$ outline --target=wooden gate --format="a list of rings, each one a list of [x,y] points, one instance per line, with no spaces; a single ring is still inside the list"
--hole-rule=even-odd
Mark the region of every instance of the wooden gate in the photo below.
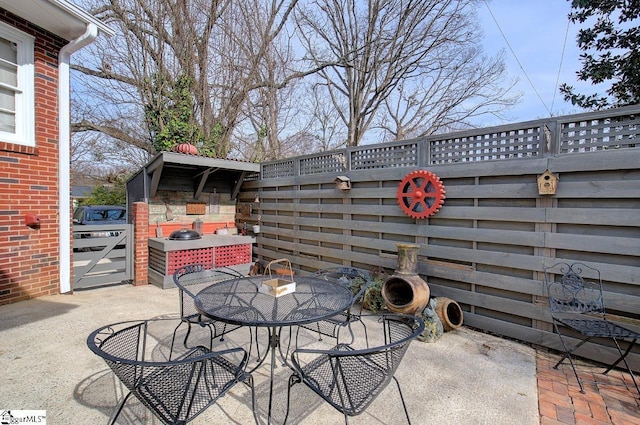
[[[133,224],[121,224],[117,225],[73,225],[73,270],[74,276],[73,289],[80,289],[120,283],[132,279],[133,252]]]

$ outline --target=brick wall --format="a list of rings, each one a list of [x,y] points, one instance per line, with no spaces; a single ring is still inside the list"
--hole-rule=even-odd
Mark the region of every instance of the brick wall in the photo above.
[[[35,127],[36,147],[29,147],[0,141],[0,305],[59,292],[59,263],[58,168],[58,106],[57,99],[58,77],[58,53],[67,42],[49,33],[42,31],[5,11],[0,9],[0,19],[35,37]],[[41,218],[40,228],[32,229],[25,225],[25,214],[34,214]],[[72,220],[70,213],[62,219]]]
[[[149,205],[144,202],[133,202],[131,215],[134,226],[134,275],[133,282],[136,286],[148,284],[148,237],[149,215]]]

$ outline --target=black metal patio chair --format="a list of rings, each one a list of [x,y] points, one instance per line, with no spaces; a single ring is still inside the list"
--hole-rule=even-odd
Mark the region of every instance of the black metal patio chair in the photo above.
[[[111,417],[109,423],[114,424],[129,397],[133,395],[157,417],[163,424],[185,424],[192,420],[213,404],[238,383],[244,383],[251,389],[254,420],[258,422],[255,410],[255,399],[252,375],[244,372],[249,355],[243,348],[235,348],[214,352],[203,346],[198,346],[187,350],[173,360],[168,360],[171,353],[162,353],[162,343],[150,330],[150,326],[155,327],[162,319],[123,322],[104,326],[92,332],[87,339],[87,347],[103,359],[129,391],[118,404]],[[166,336],[171,329],[166,328]]]
[[[291,366],[294,371],[289,380],[285,423],[288,416],[291,397],[291,388],[298,383],[303,383],[336,409],[343,413],[347,425],[348,417],[361,414],[381,393],[391,380],[395,381],[408,423],[411,423],[400,385],[397,379],[394,375],[412,340],[424,331],[424,322],[420,317],[400,314],[376,315],[384,336],[384,344],[374,347],[360,348],[352,344],[338,343],[334,348],[326,350],[318,349],[295,349],[291,355]]]
[[[210,333],[210,343],[209,348],[212,349],[212,343],[215,338],[220,337],[220,341],[224,341],[224,335],[238,329],[240,326],[228,324],[203,317],[197,310],[194,304],[194,300],[198,292],[208,286],[218,281],[242,277],[243,275],[236,270],[226,267],[210,269],[205,269],[201,264],[193,264],[176,269],[173,275],[174,284],[179,288],[180,313],[181,321],[174,331],[172,346],[174,342],[179,328],[186,323],[188,327],[183,344],[188,347],[187,342],[191,332],[191,326],[195,325],[208,328]]]
[[[347,327],[353,340],[353,332],[350,325],[354,322],[360,322],[364,328],[366,341],[368,338],[366,332],[366,327],[361,319],[362,309],[362,300],[367,289],[371,283],[370,275],[367,271],[353,267],[334,267],[320,270],[314,273],[314,276],[348,287],[354,294],[351,305],[348,310],[321,320],[321,321],[299,326],[301,327],[316,332],[321,340],[323,335],[337,339],[341,327]]]
[[[603,338],[611,340],[617,349],[619,356],[602,374],[606,374],[623,361],[640,395],[640,390],[626,358],[639,338],[640,334],[608,319],[605,309],[601,276],[599,270],[578,262],[572,264],[561,262],[545,269],[545,280],[554,330],[559,336],[564,352],[561,358],[554,367],[555,370],[568,358],[582,392],[585,393],[583,382],[576,370],[572,354],[580,347],[594,338]],[[628,345],[623,353],[619,341],[627,341]],[[571,346],[567,340],[572,337],[580,340]]]

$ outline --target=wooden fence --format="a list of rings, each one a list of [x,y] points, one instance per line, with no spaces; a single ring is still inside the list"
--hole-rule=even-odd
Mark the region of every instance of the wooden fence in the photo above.
[[[261,216],[261,230],[254,253],[266,260],[287,257],[301,273],[338,264],[391,271],[396,267],[396,243],[419,243],[419,273],[428,281],[432,295],[450,297],[462,305],[466,325],[542,346],[560,349],[558,337],[553,334],[543,282],[543,270],[559,261],[581,261],[602,271],[609,312],[637,322],[640,317],[640,145],[640,105],[595,113],[581,114],[398,142],[364,146],[309,155],[262,164],[261,179],[244,182],[239,201],[249,203]],[[410,172],[419,169],[434,172],[446,186],[446,200],[440,211],[428,219],[413,219],[404,214],[396,200],[399,182]],[[559,177],[556,195],[538,195],[537,178],[547,169]],[[584,357],[613,360],[615,355],[610,347],[591,342],[577,352]],[[337,190],[334,180],[338,175],[350,177],[352,188],[347,191]],[[640,350],[629,356],[634,369],[640,369]]]

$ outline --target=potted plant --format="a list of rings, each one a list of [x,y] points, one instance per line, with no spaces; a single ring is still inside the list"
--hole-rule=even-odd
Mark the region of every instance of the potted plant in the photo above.
[[[260,232],[260,223],[261,217],[259,214],[257,217],[257,223],[252,226],[252,230],[254,234],[259,234]]]

